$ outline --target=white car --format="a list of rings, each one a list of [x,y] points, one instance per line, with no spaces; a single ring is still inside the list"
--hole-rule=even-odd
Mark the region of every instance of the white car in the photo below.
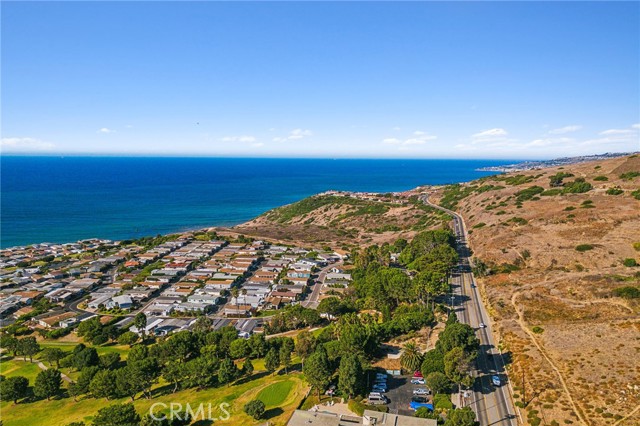
[[[420,385],[424,385],[425,383],[425,382],[424,378],[415,378],[411,379],[411,384]]]
[[[429,395],[430,393],[430,391],[428,389],[424,388],[418,388],[413,390],[413,394],[416,395]]]
[[[486,328],[486,326],[482,321],[479,325],[479,328]]]

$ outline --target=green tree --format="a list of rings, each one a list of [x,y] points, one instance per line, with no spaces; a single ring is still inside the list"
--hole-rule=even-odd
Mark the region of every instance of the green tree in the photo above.
[[[242,373],[247,376],[249,377],[253,374],[254,370],[254,367],[250,359],[248,358],[247,358],[244,363],[242,369]]]
[[[12,377],[6,378],[0,382],[0,398],[3,400],[12,400],[16,405],[18,400],[27,396],[28,392],[29,383],[28,379],[22,376],[16,376]]]
[[[440,372],[436,371],[428,374],[425,378],[426,385],[432,390],[434,394],[444,394],[449,393],[450,389],[450,382],[446,375]]]
[[[292,353],[291,349],[288,345],[284,345],[280,347],[279,356],[279,364],[283,366],[285,369],[285,373],[288,374],[288,369],[291,365],[291,353]]]
[[[133,320],[134,325],[140,334],[143,342],[145,341],[146,334],[147,318],[146,316],[143,312],[139,312],[134,318],[134,322]]]
[[[92,425],[95,426],[136,426],[140,423],[141,419],[134,407],[130,402],[125,404],[117,404],[105,407],[99,410],[96,416],[94,417]]]
[[[77,401],[77,397],[89,392],[89,386],[91,381],[95,375],[101,369],[97,366],[88,366],[81,370],[79,375],[77,381],[69,385],[69,393],[74,399],[74,401]]]
[[[68,353],[59,348],[47,347],[42,352],[40,358],[43,361],[48,362],[50,366],[53,366],[53,363],[55,363],[57,368],[60,368],[60,362]]]
[[[275,372],[278,368],[280,364],[279,354],[275,348],[271,348],[267,354],[265,358],[265,367],[269,373],[271,373]]]
[[[201,316],[196,319],[196,320],[192,328],[195,333],[204,333],[208,332],[211,328],[213,323],[211,319],[205,316]]]
[[[179,362],[184,362],[196,354],[198,349],[197,340],[193,333],[189,331],[181,331],[170,336],[164,343],[164,348],[171,358],[175,359]]]
[[[115,369],[119,365],[120,361],[120,354],[116,352],[110,352],[112,353],[107,353],[99,356],[99,366],[106,369]]]
[[[146,359],[150,356],[148,347],[143,345],[135,345],[130,349],[128,354],[127,361],[130,362],[140,361]]]
[[[479,347],[479,342],[472,327],[467,324],[457,323],[448,324],[438,338],[436,345],[436,349],[440,350],[444,355],[456,347],[461,347],[466,353],[476,353]]]
[[[244,407],[244,412],[250,416],[257,420],[261,419],[265,412],[265,404],[261,400],[257,399],[248,402]]]
[[[308,358],[303,369],[304,374],[306,379],[317,391],[318,398],[320,398],[320,392],[329,384],[332,373],[326,351],[320,345],[317,350],[312,354]]]
[[[37,354],[41,350],[40,346],[37,342],[35,337],[31,336],[20,339],[18,345],[18,353],[23,356],[26,362],[27,355],[32,363],[33,360],[33,356]]]
[[[422,363],[423,358],[416,344],[412,342],[406,343],[403,348],[403,352],[400,358],[401,364],[404,369],[410,372],[413,372],[419,369]]]
[[[339,369],[339,377],[338,386],[341,391],[348,396],[349,399],[358,394],[363,388],[363,370],[361,362],[358,356],[354,354],[346,354],[341,359]]]
[[[457,384],[462,384],[468,387],[473,384],[473,378],[470,374],[474,357],[468,354],[460,347],[455,347],[444,356],[445,375],[453,382]]]
[[[129,396],[133,401],[137,393],[142,392],[148,400],[150,397],[150,390],[153,384],[157,382],[157,378],[159,373],[159,369],[156,361],[153,357],[149,359],[128,363],[127,366],[116,371],[116,385],[119,394]]]
[[[456,409],[449,411],[444,426],[475,426],[476,422],[475,414],[470,407],[466,407],[462,408]]]
[[[430,373],[435,372],[439,372],[444,374],[444,355],[440,351],[436,350],[431,350],[426,352],[423,358],[423,361],[421,365],[421,371],[424,377],[427,377]]]
[[[0,347],[12,353],[13,357],[17,356],[18,351],[19,347],[19,340],[14,337],[3,333],[0,337]]]
[[[326,314],[334,317],[340,315],[342,311],[343,306],[341,300],[337,297],[327,297],[329,298],[322,299],[318,305],[317,311],[322,314]]]
[[[180,386],[180,384],[188,375],[187,368],[184,368],[186,364],[172,363],[168,363],[162,370],[162,377],[168,382],[173,384],[174,386],[172,393],[176,392]]]
[[[196,386],[201,389],[212,386],[216,383],[216,380],[220,381],[219,371],[221,366],[219,359],[213,355],[203,355],[187,362],[185,371],[187,372],[188,379],[187,381],[189,386]],[[225,382],[219,382],[222,384]]]
[[[229,347],[229,354],[233,359],[237,359],[245,357],[251,353],[251,349],[247,340],[243,339],[237,339],[232,341]]]
[[[122,345],[127,345],[132,346],[138,341],[139,337],[137,334],[131,331],[127,331],[122,334],[118,337],[118,343]]]
[[[36,377],[33,391],[36,396],[40,398],[45,398],[48,400],[59,393],[62,380],[60,371],[56,369],[48,369],[40,372]]]
[[[303,368],[305,359],[315,351],[316,345],[316,340],[314,336],[307,330],[303,330],[297,335],[295,343],[295,351],[301,359]]]
[[[74,368],[79,371],[89,366],[99,365],[99,357],[95,348],[91,347],[87,347],[83,344],[78,344],[74,349],[72,353],[71,363]]]
[[[220,364],[220,367],[218,373],[218,381],[222,384],[226,384],[228,385],[236,379],[238,375],[238,371],[236,366],[231,358],[224,358]]]
[[[117,396],[118,396],[118,390],[116,386],[116,374],[111,370],[101,370],[96,373],[89,384],[89,392],[96,398],[101,398],[103,397],[108,400]]]

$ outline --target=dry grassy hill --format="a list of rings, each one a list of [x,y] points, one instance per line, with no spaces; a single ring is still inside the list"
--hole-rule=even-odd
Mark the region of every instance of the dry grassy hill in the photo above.
[[[298,202],[271,210],[251,221],[231,228],[236,232],[251,236],[280,240],[285,242],[306,244],[310,243],[326,245],[334,247],[390,242],[402,237],[410,240],[417,231],[445,225],[450,220],[449,216],[414,199],[409,199],[410,193],[404,197],[378,201],[341,196],[327,195],[312,196]]]
[[[491,315],[506,350],[512,354],[511,378],[520,402],[525,392],[531,419],[540,418],[540,424],[640,425],[640,299],[617,298],[615,289],[627,286],[640,288],[640,267],[631,265],[640,262],[640,156],[630,156],[609,160],[491,177],[463,185],[443,187],[432,190],[431,200],[457,210],[466,220],[474,256],[486,264],[493,273],[480,279],[481,289],[490,306]]]

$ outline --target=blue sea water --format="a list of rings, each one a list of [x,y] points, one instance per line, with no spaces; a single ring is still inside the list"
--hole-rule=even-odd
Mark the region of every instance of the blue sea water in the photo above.
[[[442,184],[472,180],[492,173],[474,171],[480,167],[514,163],[507,160],[373,160],[204,158],[77,157],[2,156],[0,160],[1,170],[1,248],[41,242],[70,242],[92,237],[118,239],[160,234],[210,226],[227,226],[242,223],[270,209],[329,189],[384,192],[406,190],[424,184]]]

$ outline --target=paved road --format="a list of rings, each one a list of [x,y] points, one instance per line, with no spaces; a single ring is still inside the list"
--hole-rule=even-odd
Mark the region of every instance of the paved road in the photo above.
[[[319,303],[318,301],[323,285],[324,278],[331,268],[338,267],[342,266],[342,261],[338,261],[338,262],[328,265],[320,270],[317,279],[315,279],[315,283],[312,288],[312,292],[306,300],[300,303],[302,306],[308,308],[316,309]]]
[[[473,391],[469,398],[465,398],[466,405],[470,406],[476,413],[477,418],[481,426],[514,426],[518,424],[515,407],[506,383],[508,379],[504,364],[504,360],[494,341],[489,317],[483,304],[472,272],[472,264],[467,239],[466,227],[462,218],[459,214],[429,202],[426,195],[421,198],[426,204],[446,212],[454,218],[454,230],[457,240],[460,259],[459,270],[452,276],[452,285],[454,296],[452,300],[457,314],[460,321],[470,325],[477,330],[477,336],[480,341],[480,351],[476,364],[476,380]],[[499,375],[503,384],[499,387],[492,386],[491,375]],[[484,323],[487,327],[479,328],[480,323]]]

